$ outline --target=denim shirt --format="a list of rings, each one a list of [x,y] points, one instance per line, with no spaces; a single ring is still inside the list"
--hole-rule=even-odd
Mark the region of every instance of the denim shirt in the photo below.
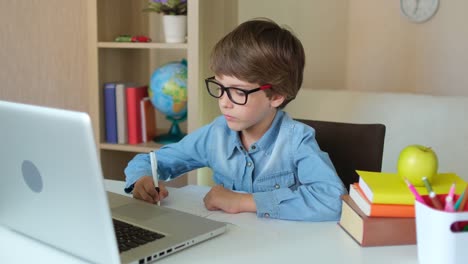
[[[158,162],[158,172],[161,180],[169,180],[192,170],[203,167],[209,167],[213,170],[215,183],[223,185],[227,189],[252,193],[256,205],[258,217],[267,217],[291,220],[320,221],[335,221],[339,219],[341,212],[341,195],[346,193],[344,186],[339,178],[327,153],[321,151],[315,139],[315,132],[313,128],[290,118],[285,112],[279,110],[267,132],[247,150],[243,147],[238,132],[230,130],[223,116],[217,118],[211,123],[186,136],[179,142],[165,146],[156,151]],[[125,170],[127,191],[141,177],[145,175],[151,175],[151,168],[148,154],[138,154],[129,163]]]

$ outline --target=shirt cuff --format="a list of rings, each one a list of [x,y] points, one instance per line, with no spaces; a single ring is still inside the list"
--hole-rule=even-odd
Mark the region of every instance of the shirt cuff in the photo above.
[[[280,202],[293,198],[294,194],[292,192],[289,188],[283,188],[285,189],[280,189],[268,192],[263,192],[253,193],[253,197],[256,204],[257,212],[257,217],[268,218],[280,218]]]
[[[253,198],[255,202],[257,211],[257,216],[261,218],[278,218],[278,208],[277,204],[276,196],[274,196],[272,192],[259,192],[257,193],[253,193]]]
[[[284,200],[288,199],[291,194],[291,190],[287,188],[268,192],[263,192],[253,193],[253,197],[256,205],[257,211],[257,216],[263,218],[280,218],[280,211],[279,204]]]

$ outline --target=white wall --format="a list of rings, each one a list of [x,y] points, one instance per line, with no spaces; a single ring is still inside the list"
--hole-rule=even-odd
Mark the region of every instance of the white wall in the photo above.
[[[346,83],[345,78],[346,77],[345,66],[347,43],[348,1],[338,0],[294,0],[290,1],[270,0],[239,0],[238,11],[239,23],[258,17],[267,17],[274,20],[281,25],[286,25],[296,34],[303,44],[306,54],[306,67],[304,73],[304,87],[312,87],[328,89],[343,89]]]
[[[238,0],[238,21],[242,22],[251,18],[263,16],[271,18],[281,24],[289,25],[303,42],[307,56],[303,88],[310,89],[339,89],[372,91],[409,92],[438,95],[459,95],[468,96],[468,74],[464,74],[468,58],[468,26],[468,16],[464,15],[468,7],[468,1],[462,0],[440,1],[439,9],[435,16],[427,22],[419,24],[412,23],[400,14],[400,1],[394,0],[294,0],[290,1],[272,0]]]
[[[348,28],[348,34],[346,80],[346,89],[355,90],[412,92],[439,95],[459,95],[468,96],[468,74],[466,74],[466,64],[468,60],[468,17],[465,12],[468,8],[468,1],[460,0],[440,1],[439,9],[433,18],[422,24],[412,23],[400,14],[399,1],[377,0],[350,1]]]

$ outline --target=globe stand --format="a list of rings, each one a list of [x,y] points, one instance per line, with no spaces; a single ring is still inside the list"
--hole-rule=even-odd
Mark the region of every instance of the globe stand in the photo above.
[[[179,123],[185,121],[187,116],[185,115],[178,119],[177,119],[167,116],[166,119],[172,122],[171,126],[167,134],[163,134],[155,137],[152,140],[158,143],[164,144],[168,144],[177,142],[181,140],[186,134],[182,132],[179,126]]]

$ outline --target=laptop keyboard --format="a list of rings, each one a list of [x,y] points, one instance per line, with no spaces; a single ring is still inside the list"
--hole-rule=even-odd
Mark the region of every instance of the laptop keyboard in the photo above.
[[[113,219],[114,229],[116,234],[119,250],[119,252],[123,252],[139,246],[156,240],[164,237],[164,235],[151,231],[129,224],[115,219]]]

